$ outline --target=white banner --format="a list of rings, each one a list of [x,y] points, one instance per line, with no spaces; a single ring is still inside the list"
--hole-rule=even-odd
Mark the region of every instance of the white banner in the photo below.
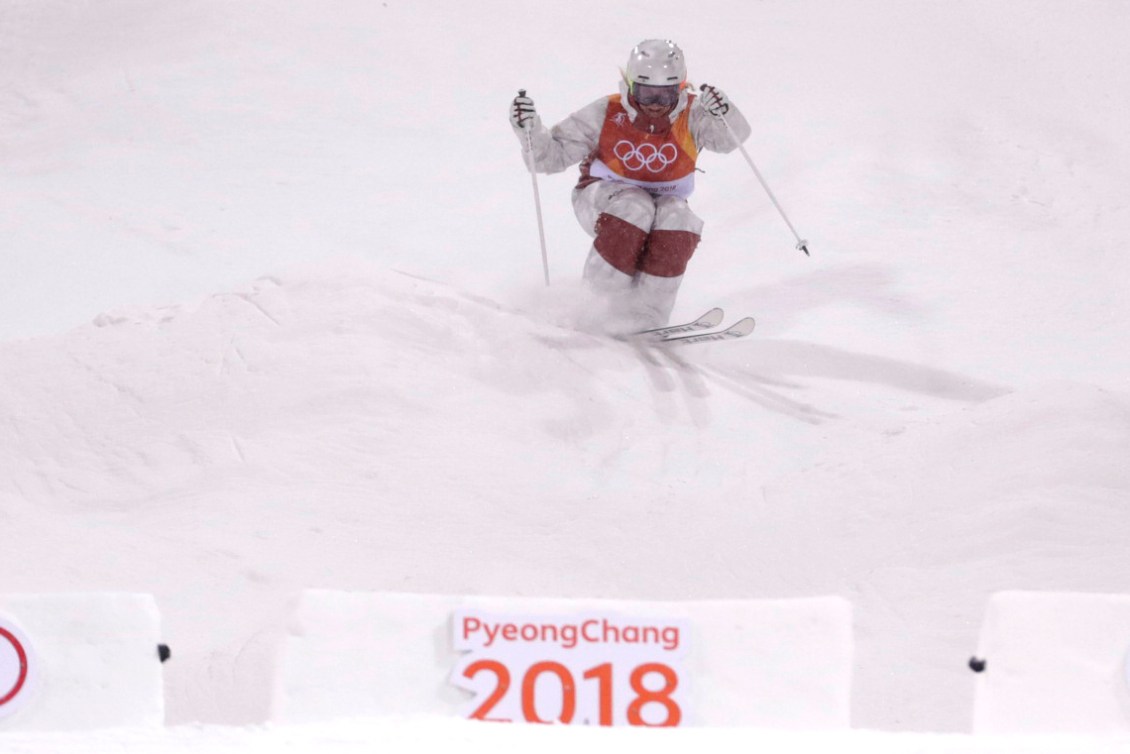
[[[151,595],[85,593],[81,594],[0,595],[0,731],[59,731],[138,726],[161,726],[164,722],[163,679],[158,655],[159,615]]]
[[[1006,592],[992,595],[983,626],[977,657],[985,662],[977,678],[973,732],[991,734],[1130,734],[1130,595],[1063,593]]]
[[[849,728],[852,651],[850,604],[838,597],[777,600],[658,602],[473,597],[312,591],[304,592],[283,647],[273,706],[274,721],[300,723],[351,717],[433,715],[519,722],[652,726],[741,725],[779,729],[838,730]]]

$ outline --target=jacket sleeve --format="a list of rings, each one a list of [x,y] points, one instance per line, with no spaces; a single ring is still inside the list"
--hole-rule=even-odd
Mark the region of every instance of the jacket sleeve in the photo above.
[[[597,147],[609,100],[605,96],[575,113],[548,130],[541,122],[540,117],[536,118],[532,132],[533,150],[537,172],[556,173],[580,162]],[[520,129],[514,129],[523,149],[526,149],[526,132]]]
[[[691,106],[689,127],[700,150],[707,150],[722,153],[728,153],[734,150],[751,135],[751,126],[731,100],[729,112],[724,116],[726,122],[709,114],[700,104],[700,100],[697,96]],[[733,134],[729,133],[732,128]],[[727,121],[730,127],[726,126]]]

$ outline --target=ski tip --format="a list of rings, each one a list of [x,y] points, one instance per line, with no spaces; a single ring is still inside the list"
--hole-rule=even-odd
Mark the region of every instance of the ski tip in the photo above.
[[[700,317],[695,323],[704,327],[713,327],[719,325],[722,321],[724,317],[724,313],[723,309],[717,307],[710,310]]]
[[[745,317],[727,328],[726,333],[735,336],[743,336],[751,333],[755,330],[756,323],[753,317]]]

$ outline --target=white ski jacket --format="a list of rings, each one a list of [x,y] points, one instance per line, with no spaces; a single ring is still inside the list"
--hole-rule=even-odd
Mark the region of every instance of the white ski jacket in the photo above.
[[[589,175],[588,167],[598,156],[601,132],[604,127],[611,97],[605,96],[569,116],[551,129],[547,129],[536,115],[531,132],[536,171],[544,173],[558,173],[575,164],[583,163],[579,188],[602,178]],[[690,96],[684,89],[675,108],[667,117],[672,125],[689,106],[689,129],[698,150],[706,150],[722,153],[729,153],[750,136],[751,129],[746,119],[732,103],[725,119],[739,140],[735,142],[722,119],[712,116],[701,106],[699,98]],[[620,104],[627,112],[633,124],[641,123],[640,113],[629,104],[626,84],[621,83]],[[515,129],[516,134],[525,149],[527,136],[523,129]]]

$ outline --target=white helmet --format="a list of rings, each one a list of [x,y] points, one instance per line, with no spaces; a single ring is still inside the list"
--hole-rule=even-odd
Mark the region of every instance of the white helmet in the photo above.
[[[640,43],[631,51],[625,72],[630,87],[636,83],[651,86],[682,85],[688,76],[684,56],[680,48],[671,40],[648,39]]]

